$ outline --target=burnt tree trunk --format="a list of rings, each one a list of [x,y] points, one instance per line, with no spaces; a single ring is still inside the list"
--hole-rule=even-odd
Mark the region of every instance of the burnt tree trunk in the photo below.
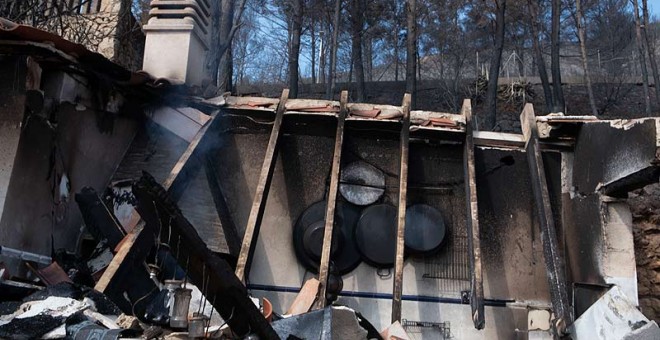
[[[643,20],[643,28],[642,32],[644,36],[650,64],[653,76],[656,99],[659,107],[660,105],[660,76],[655,55],[655,46],[654,41],[650,39],[648,34],[649,20],[649,13],[647,0],[642,0]]]
[[[330,62],[330,67],[328,75],[326,90],[326,98],[330,100],[333,98],[335,90],[336,76],[336,64],[338,45],[339,28],[340,20],[341,8],[342,0],[335,0],[335,5],[333,23],[333,28],[331,45]]]
[[[394,39],[394,54],[395,74],[395,81],[399,81],[399,45],[398,30],[398,26],[394,33],[393,31]]]
[[[584,24],[583,19],[583,14],[581,2],[580,0],[576,0],[576,23],[578,31],[578,35],[580,46],[581,56],[584,73],[584,77],[587,87],[588,96],[592,113],[594,116],[598,115],[598,111],[595,100],[590,73],[589,71],[587,54],[586,47],[586,36]]]
[[[552,0],[551,21],[551,67],[553,91],[554,96],[553,99],[554,107],[553,112],[565,112],[565,103],[562,86],[560,60],[560,32],[561,10],[561,0]]]
[[[645,112],[648,117],[651,113],[650,100],[650,96],[648,78],[648,72],[646,62],[646,47],[645,41],[642,37],[641,20],[640,22],[639,5],[638,0],[633,0],[633,9],[635,21],[636,31],[636,40],[639,53],[640,57],[640,63],[642,74],[643,87],[645,103]]]
[[[312,17],[310,27],[310,38],[311,58],[311,72],[312,84],[315,84],[317,82],[316,79],[316,38],[315,25],[315,21]]]
[[[321,31],[321,45],[319,59],[319,70],[318,75],[319,81],[322,85],[326,83],[326,58],[327,52],[326,54],[327,47],[326,34],[324,34],[328,31]]]
[[[407,44],[406,61],[406,92],[411,95],[411,108],[416,108],[416,68],[417,46],[417,37],[416,6],[416,0],[407,0],[406,3],[407,29],[406,46]]]
[[[496,19],[495,42],[495,47],[491,59],[487,92],[486,99],[486,115],[484,121],[484,125],[485,129],[491,130],[496,126],[497,108],[497,102],[498,82],[501,59],[504,43],[505,29],[506,0],[496,1]]]
[[[245,7],[246,0],[241,0],[235,8],[235,0],[222,0],[213,3],[213,19],[211,48],[209,54],[207,68],[213,82],[221,91],[231,91],[232,87],[232,59],[231,46],[233,38],[239,26],[239,22]],[[238,12],[234,13],[236,8],[238,8]]]
[[[364,24],[364,8],[362,0],[352,0],[350,7],[351,28],[352,44],[351,55],[353,67],[355,73],[357,102],[363,102],[365,98],[365,87],[364,66],[362,52],[362,36]]]
[[[303,14],[303,4],[302,0],[292,0],[291,3],[292,14],[291,19],[291,41],[289,55],[289,98],[298,98],[299,67],[299,60]]]
[[[528,0],[530,25],[532,38],[534,57],[538,70],[543,89],[546,107],[546,112],[552,112],[554,106],[552,92],[548,75],[539,40],[540,31],[539,12],[538,2],[535,0]]]
[[[367,35],[366,38],[364,55],[366,71],[366,81],[371,82],[373,81],[373,38],[371,35]]]

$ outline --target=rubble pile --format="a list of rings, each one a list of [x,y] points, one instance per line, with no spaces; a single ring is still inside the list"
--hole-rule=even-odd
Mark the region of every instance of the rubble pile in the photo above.
[[[161,230],[152,230],[148,227],[162,222],[153,219],[167,218],[173,229],[179,223],[178,232],[192,227],[181,217],[176,204],[170,201],[167,193],[147,174],[133,185],[135,195],[132,199],[143,220],[128,233],[105,204],[113,205],[112,200],[105,201],[91,188],[84,189],[75,196],[91,238],[85,250],[73,255],[63,250],[56,251],[52,258],[9,248],[0,248],[2,255],[23,262],[29,271],[26,280],[13,277],[4,267],[0,270],[2,298],[0,305],[0,339],[100,339],[109,340],[121,338],[164,339],[212,338],[217,339],[274,339],[281,338],[306,339],[315,334],[328,334],[337,339],[378,339],[382,336],[366,319],[350,308],[330,305],[325,308],[313,310],[318,295],[319,281],[312,278],[305,284],[285,315],[275,312],[267,299],[252,298],[234,274],[230,265],[218,255],[208,254],[199,259],[197,253],[207,251],[195,231],[189,229],[185,240],[172,229],[166,233],[177,236],[176,241],[159,239]],[[150,211],[140,204],[148,200],[156,211]],[[197,276],[196,261],[202,265],[201,281]],[[192,243],[196,243],[195,250],[185,246]],[[260,313],[256,321],[252,309]],[[186,260],[181,262],[184,251]],[[247,324],[247,332],[241,330]]]

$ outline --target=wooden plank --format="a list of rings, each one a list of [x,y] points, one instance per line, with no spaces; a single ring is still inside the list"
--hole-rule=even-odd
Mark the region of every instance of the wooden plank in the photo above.
[[[249,274],[249,269],[251,262],[264,213],[273,173],[275,168],[277,148],[280,138],[281,127],[289,93],[289,89],[285,89],[282,93],[276,112],[275,118],[271,132],[270,138],[264,159],[250,214],[248,220],[236,268],[236,276],[243,282],[246,274]]]
[[[473,321],[475,329],[483,329],[485,326],[483,281],[481,255],[480,240],[480,234],[478,206],[474,147],[471,103],[469,99],[463,101],[462,113],[465,117],[466,125],[466,132],[464,148],[464,168],[467,216],[467,231],[471,277],[471,290],[470,301]]]
[[[396,249],[395,266],[393,288],[392,313],[392,324],[396,321],[401,321],[401,304],[404,262],[404,246],[406,209],[407,191],[408,169],[409,137],[410,129],[410,116],[411,94],[406,93],[403,100],[402,107],[403,112],[401,133],[400,136],[400,160],[398,202],[396,245]]]
[[[320,282],[315,278],[309,278],[305,283],[289,308],[286,313],[286,315],[290,316],[303,314],[309,312],[313,305],[316,300],[319,288]]]
[[[534,112],[532,104],[526,104],[521,115],[521,124],[526,141],[526,150],[529,166],[533,192],[540,226],[542,245],[554,316],[553,326],[559,336],[564,335],[567,327],[573,322],[572,308],[570,306],[566,287],[565,266],[558,244],[556,229],[541,150],[538,139],[538,131]]]
[[[323,309],[326,305],[326,293],[332,241],[337,194],[338,192],[342,149],[344,137],[344,129],[347,112],[348,91],[342,91],[340,97],[340,111],[338,115],[333,158],[330,177],[330,184],[325,215],[324,236],[323,241],[322,252],[319,269],[319,281],[320,283],[317,300],[314,307],[316,309]]]
[[[118,251],[93,289],[103,293],[107,290],[113,291],[122,281],[121,278],[125,278],[136,262],[143,262],[149,252],[154,244],[154,235],[144,231],[144,225],[138,224],[121,242],[118,246]]]
[[[202,142],[206,138],[207,132],[215,120],[217,112],[214,112],[209,119],[196,134],[163,183],[163,187],[168,191],[171,197],[175,202],[179,200],[190,181],[201,167],[205,152],[209,147]]]
[[[137,200],[137,207],[147,226],[159,230],[161,239],[171,239],[170,246],[170,252],[180,266],[186,270],[187,275],[193,284],[200,288],[206,299],[218,312],[240,339],[252,332],[256,333],[260,339],[278,339],[276,334],[259,310],[249,298],[247,290],[243,284],[236,276],[230,265],[223,259],[211,251],[196,230],[184,216],[162,187],[150,175],[146,174],[133,186],[133,192]]]

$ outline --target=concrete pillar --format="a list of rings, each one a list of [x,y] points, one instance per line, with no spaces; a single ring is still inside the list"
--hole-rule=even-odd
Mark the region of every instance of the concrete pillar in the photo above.
[[[155,77],[172,79],[187,83],[189,85],[201,85],[202,81],[206,76],[206,60],[209,48],[211,25],[211,8],[209,0],[151,0],[150,21],[142,28],[146,35],[146,44],[143,65],[143,69]]]

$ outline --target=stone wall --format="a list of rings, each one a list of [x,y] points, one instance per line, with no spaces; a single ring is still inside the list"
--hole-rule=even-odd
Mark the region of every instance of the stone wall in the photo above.
[[[634,234],[636,247],[636,256],[639,300],[641,311],[650,319],[660,322],[660,198],[660,184],[654,184],[630,193],[629,204],[633,214],[633,220],[635,224]]]

